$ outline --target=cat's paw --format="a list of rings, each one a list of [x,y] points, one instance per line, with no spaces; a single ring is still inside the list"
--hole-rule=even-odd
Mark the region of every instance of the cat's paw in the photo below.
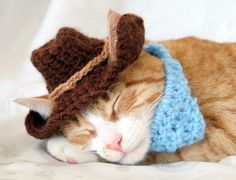
[[[73,144],[70,143],[65,137],[61,136],[51,137],[47,142],[47,149],[48,153],[52,155],[55,158],[61,161],[73,164],[88,162],[94,162],[98,161],[97,155],[91,152],[87,152],[83,151],[77,146]]]

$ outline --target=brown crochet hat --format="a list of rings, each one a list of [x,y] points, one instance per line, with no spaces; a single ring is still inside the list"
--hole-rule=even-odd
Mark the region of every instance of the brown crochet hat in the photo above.
[[[118,73],[122,71],[126,67],[137,59],[142,49],[144,42],[144,30],[143,21],[140,17],[131,14],[119,15],[114,12],[109,12],[109,42],[102,40],[87,37],[73,28],[65,27],[60,29],[55,38],[51,40],[41,47],[33,51],[31,59],[32,63],[43,76],[45,80],[49,94],[49,98],[53,100],[53,108],[49,115],[46,119],[32,108],[25,119],[26,128],[28,133],[36,138],[42,139],[50,137],[59,131],[60,127],[70,119],[74,119],[74,115],[85,108],[99,96],[105,95],[106,90],[112,85]],[[17,102],[25,104],[19,101]]]

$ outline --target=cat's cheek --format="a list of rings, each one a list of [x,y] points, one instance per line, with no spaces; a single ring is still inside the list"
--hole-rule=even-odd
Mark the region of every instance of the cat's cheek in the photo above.
[[[99,154],[100,156],[108,161],[115,162],[120,162],[121,158],[122,159],[124,155],[124,153],[117,151],[112,150],[107,148],[103,148],[102,151],[99,152]]]
[[[151,139],[147,138],[142,142],[132,151],[128,153],[121,159],[120,164],[135,164],[143,160],[145,157],[147,153],[149,148],[150,140]]]

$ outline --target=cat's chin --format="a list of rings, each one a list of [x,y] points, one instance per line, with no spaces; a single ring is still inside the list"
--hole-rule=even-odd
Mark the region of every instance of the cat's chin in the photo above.
[[[129,152],[125,154],[124,155],[120,161],[119,163],[121,164],[125,164],[129,165],[136,164],[144,159],[148,151],[149,147],[149,140],[147,139],[143,139],[145,140],[141,141],[139,145]]]
[[[131,151],[127,152],[122,152],[109,149],[105,148],[105,149],[101,155],[100,153],[100,156],[110,162],[113,162],[121,164],[130,165],[136,164],[144,159],[145,156],[148,151],[149,145],[149,141],[150,140],[146,139],[142,141],[141,141],[139,145],[132,149]]]

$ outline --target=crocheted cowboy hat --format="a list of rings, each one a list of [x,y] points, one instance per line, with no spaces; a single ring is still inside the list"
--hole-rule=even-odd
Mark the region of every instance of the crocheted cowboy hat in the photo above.
[[[85,108],[99,96],[103,96],[108,88],[112,85],[118,73],[122,71],[126,67],[137,59],[142,49],[144,42],[144,31],[143,20],[138,16],[130,14],[120,15],[114,12],[110,12],[108,17],[109,21],[109,37],[108,41],[88,37],[72,28],[66,27],[60,29],[55,38],[51,40],[41,47],[33,51],[31,59],[33,64],[45,79],[47,87],[49,93],[48,98],[54,102],[51,110],[47,110],[45,117],[38,110],[37,105],[30,105],[25,98],[16,101],[31,108],[25,120],[26,129],[28,133],[36,138],[42,139],[50,137],[60,130],[60,127],[69,120],[74,119],[74,115]]]

